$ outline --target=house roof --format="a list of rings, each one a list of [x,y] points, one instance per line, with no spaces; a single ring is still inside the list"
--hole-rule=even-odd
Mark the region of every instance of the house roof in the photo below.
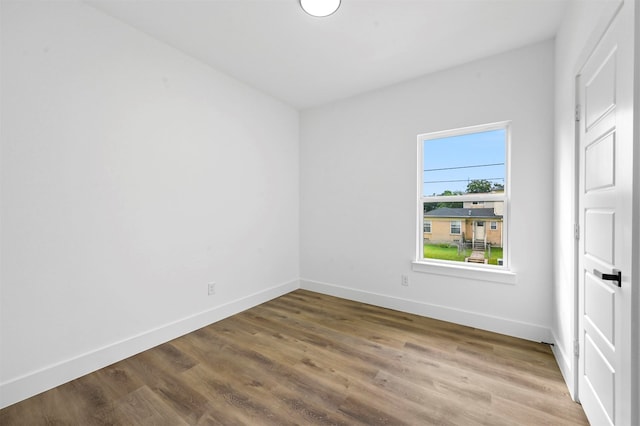
[[[448,208],[445,207],[432,210],[424,214],[425,217],[445,217],[466,218],[470,217],[475,218],[502,218],[502,215],[496,215],[493,208]]]

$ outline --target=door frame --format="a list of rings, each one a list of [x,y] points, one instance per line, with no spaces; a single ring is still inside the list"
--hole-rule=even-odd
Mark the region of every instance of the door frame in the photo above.
[[[632,332],[631,353],[632,359],[640,360],[640,4],[635,1],[634,32],[635,45],[634,50],[634,96],[633,141],[634,145],[633,168],[634,172],[633,179],[633,193],[632,208],[634,213],[632,217],[632,256],[636,256],[632,266],[632,283],[633,287],[631,304],[632,308],[631,325],[635,333]],[[631,418],[632,424],[640,424],[640,362],[632,364],[632,407]]]
[[[632,250],[636,260],[633,265],[632,271],[633,275],[632,310],[632,330],[636,330],[632,335],[632,359],[640,360],[640,40],[640,5],[636,1],[635,6],[634,29],[635,40],[634,53],[634,122],[633,126],[634,154],[634,171],[633,182],[634,188],[632,206],[634,213],[632,217]],[[640,361],[632,366],[632,385],[632,406],[631,421],[636,424],[640,424]],[[633,340],[635,335],[635,343]]]
[[[573,340],[574,352],[572,370],[572,398],[579,403],[579,354],[578,347],[580,328],[579,248],[583,230],[579,229],[580,214],[580,122],[577,118],[579,113],[579,75],[590,56],[604,36],[615,18],[627,3],[632,3],[636,0],[620,0],[605,4],[601,17],[584,45],[573,70],[574,82],[574,107],[576,120],[574,120],[574,218],[574,255]],[[633,151],[633,191],[632,210],[632,259],[637,259],[637,262],[632,262],[631,279],[631,340],[630,350],[632,359],[640,359],[640,166],[640,42],[636,42],[633,49],[634,59],[634,110],[632,142],[634,146]],[[631,424],[640,424],[640,365],[632,363],[630,372],[631,378]],[[634,9],[634,33],[637,40],[640,33],[640,4],[636,3]]]

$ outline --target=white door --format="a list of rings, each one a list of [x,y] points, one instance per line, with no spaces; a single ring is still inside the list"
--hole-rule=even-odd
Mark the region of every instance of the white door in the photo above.
[[[485,233],[484,226],[485,222],[483,221],[477,221],[474,223],[475,227],[475,239],[478,240],[484,240],[485,238]]]
[[[592,425],[631,425],[632,369],[632,361],[631,314],[632,229],[633,139],[632,113],[633,101],[633,1],[628,0],[619,11],[602,38],[588,58],[577,77],[579,145],[579,224],[582,234],[579,243],[578,287],[579,291],[579,322],[578,397]]]

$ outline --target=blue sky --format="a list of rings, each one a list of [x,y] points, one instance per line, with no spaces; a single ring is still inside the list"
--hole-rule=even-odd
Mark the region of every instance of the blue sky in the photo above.
[[[424,148],[423,195],[440,194],[446,190],[465,192],[469,180],[478,179],[486,179],[496,183],[504,184],[505,170],[505,143],[506,129],[500,129],[483,132],[435,139],[423,140]],[[449,170],[432,170],[447,168]],[[443,181],[458,181],[456,182],[441,182]]]

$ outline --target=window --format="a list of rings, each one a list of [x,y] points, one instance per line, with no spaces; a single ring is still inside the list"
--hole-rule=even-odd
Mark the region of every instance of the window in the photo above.
[[[451,221],[450,224],[450,234],[457,234],[457,235],[461,234],[461,221]]]
[[[508,170],[509,122],[498,123],[420,135],[418,137],[419,167],[419,220],[422,224],[423,233],[418,236],[417,262],[439,263],[452,265],[507,269],[508,188]],[[485,221],[490,223],[489,229],[485,229]]]

